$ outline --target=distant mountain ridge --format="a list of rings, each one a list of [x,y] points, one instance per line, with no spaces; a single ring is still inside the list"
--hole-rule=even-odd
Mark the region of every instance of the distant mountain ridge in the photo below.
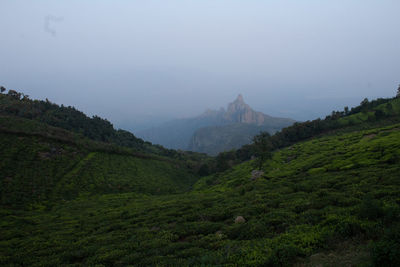
[[[234,102],[229,103],[227,109],[222,108],[218,110],[213,110],[209,109],[197,117],[174,120],[157,127],[143,131],[137,133],[140,137],[153,143],[160,144],[168,148],[187,150],[214,154],[227,149],[237,148],[250,142],[252,136],[262,130],[271,132],[272,133],[290,125],[296,121],[286,118],[279,118],[270,116],[254,110],[244,102],[243,96],[240,93]],[[214,148],[212,152],[208,149],[203,147],[203,139],[207,147],[213,147],[213,143],[218,139],[218,149]],[[208,134],[207,127],[211,127],[212,135]],[[223,131],[222,135],[218,135],[220,130]],[[233,140],[241,140],[233,144]],[[202,128],[201,134],[196,133]],[[234,136],[239,133],[242,136]],[[214,136],[210,140],[208,136]],[[226,145],[227,141],[231,145]]]

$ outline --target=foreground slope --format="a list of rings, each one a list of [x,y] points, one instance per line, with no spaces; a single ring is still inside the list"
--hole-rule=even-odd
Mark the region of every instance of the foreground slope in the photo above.
[[[263,164],[264,174],[257,178],[252,173],[254,164],[250,160],[227,171],[202,178],[196,184],[193,191],[175,195],[143,195],[139,193],[81,195],[73,200],[65,202],[58,202],[48,211],[35,210],[23,211],[2,208],[1,212],[0,237],[0,265],[56,266],[69,263],[76,266],[101,265],[128,266],[288,266],[296,263],[313,265],[326,264],[341,266],[348,264],[371,264],[389,266],[399,266],[400,228],[400,123],[389,126],[356,132],[332,134],[297,143],[274,153],[272,158]],[[234,223],[237,216],[243,216],[245,222]],[[345,253],[341,247],[350,248]]]

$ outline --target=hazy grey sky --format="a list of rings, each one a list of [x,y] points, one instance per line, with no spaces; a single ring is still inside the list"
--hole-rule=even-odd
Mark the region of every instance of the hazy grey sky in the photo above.
[[[400,80],[400,0],[326,0],[274,0],[183,0],[177,1],[92,0],[36,1],[0,0],[0,84],[41,99],[48,98],[59,104],[73,105],[91,115],[96,114],[108,118],[118,126],[134,123],[145,117],[184,117],[198,114],[209,108],[224,106],[242,92],[246,102],[256,109],[270,114],[302,119],[312,119],[344,106],[357,104],[365,97],[371,98],[393,96]]]

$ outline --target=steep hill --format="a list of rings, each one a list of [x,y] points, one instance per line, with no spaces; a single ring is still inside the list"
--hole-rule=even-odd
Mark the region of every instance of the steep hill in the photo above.
[[[267,130],[273,133],[296,122],[290,119],[272,117],[253,110],[249,105],[244,102],[242,95],[239,95],[235,101],[229,104],[226,110],[222,108],[219,110],[208,110],[201,115],[193,118],[189,118],[171,121],[159,127],[139,132],[138,136],[157,144],[170,148],[188,150],[213,154],[226,150],[237,148],[241,145],[249,143],[251,139],[254,135],[255,129]],[[223,138],[218,138],[218,144],[214,134],[221,136],[229,137],[227,139]],[[230,140],[240,140],[239,144],[233,144]],[[214,144],[214,148],[210,150],[210,144]],[[235,126],[226,126],[230,124]],[[239,132],[234,131],[239,129]]]

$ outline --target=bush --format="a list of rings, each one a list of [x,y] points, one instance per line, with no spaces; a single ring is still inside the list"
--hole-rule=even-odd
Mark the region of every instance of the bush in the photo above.
[[[378,219],[382,217],[384,213],[383,208],[383,206],[381,202],[377,200],[372,198],[371,196],[367,195],[363,200],[360,205],[358,209],[358,216],[365,219],[374,220]]]
[[[388,266],[386,267],[395,266],[400,266],[400,224],[395,225],[397,226],[391,228],[387,231],[382,239],[372,244],[371,254],[373,262],[375,266]]]
[[[272,250],[272,254],[267,263],[266,266],[292,266],[295,260],[298,256],[300,256],[301,252],[299,248],[293,244],[289,243],[285,243],[281,244]]]

